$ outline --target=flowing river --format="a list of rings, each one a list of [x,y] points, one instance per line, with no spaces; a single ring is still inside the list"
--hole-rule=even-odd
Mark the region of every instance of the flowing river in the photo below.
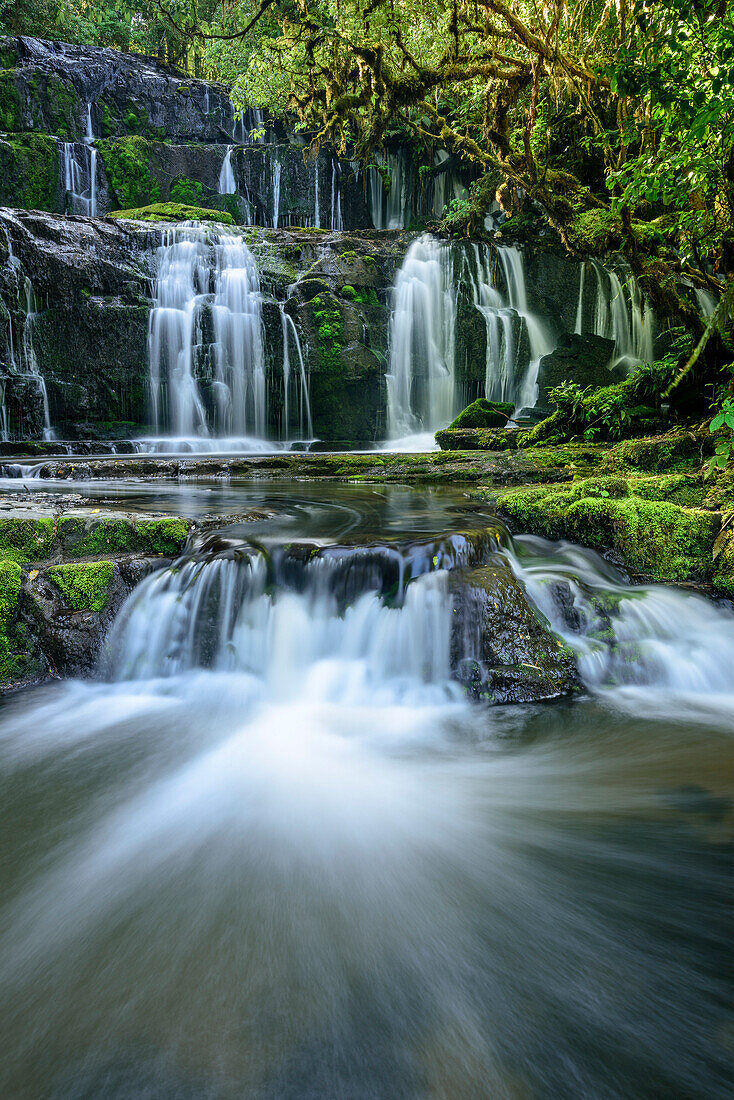
[[[5,857],[0,867],[0,1096],[16,1098],[251,1098],[255,1100],[424,1100],[731,1097],[734,1050],[734,978],[731,943],[734,888],[734,610],[671,586],[630,587],[622,573],[588,550],[508,534],[491,514],[458,491],[312,484],[84,484],[84,493],[135,507],[196,516],[233,512],[222,531],[199,535],[184,561],[145,577],[116,618],[95,679],[50,684],[9,698],[0,713],[0,809]],[[572,699],[516,707],[471,701],[451,673],[452,573],[489,561],[510,572],[576,658],[585,690]]]

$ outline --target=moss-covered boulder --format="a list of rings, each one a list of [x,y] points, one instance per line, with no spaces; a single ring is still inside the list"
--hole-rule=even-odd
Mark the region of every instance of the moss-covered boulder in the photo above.
[[[178,223],[191,221],[212,222],[232,226],[236,223],[231,214],[223,211],[196,207],[174,202],[156,203],[139,208],[112,211],[109,216],[116,219],[125,219],[138,221]]]
[[[443,451],[461,450],[516,450],[521,433],[517,430],[477,428],[448,428],[435,433],[435,440]]]
[[[681,507],[670,500],[651,499],[651,486],[642,487],[648,496],[637,494],[635,485],[617,477],[586,478],[567,486],[535,486],[497,492],[496,497],[499,512],[509,518],[516,530],[536,534],[552,539],[568,539],[602,551],[613,551],[630,570],[661,580],[706,582],[712,580],[713,568],[712,551],[720,526],[720,515],[698,508]]]
[[[476,429],[499,428],[504,427],[514,411],[513,403],[493,402],[481,397],[470,404],[448,425],[448,430],[459,429]]]

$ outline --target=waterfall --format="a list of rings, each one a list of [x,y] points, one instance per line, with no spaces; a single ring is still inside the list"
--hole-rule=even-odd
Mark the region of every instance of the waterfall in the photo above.
[[[229,145],[225,154],[220,172],[218,184],[218,190],[219,194],[224,195],[234,194],[238,191],[232,163],[232,156],[235,146]]]
[[[590,260],[595,276],[595,293],[592,328],[593,334],[612,340],[615,348],[611,366],[621,366],[630,369],[642,362],[651,362],[654,357],[654,317],[648,302],[644,301],[637,279],[627,267],[621,268],[621,275],[596,260]],[[582,277],[577,314],[576,332],[589,331],[583,323],[584,313],[584,285]]]
[[[374,588],[374,573],[366,563],[362,583],[365,588],[350,599],[346,609],[330,581],[341,573],[340,564],[321,557],[297,571],[299,591],[282,580],[274,592],[266,557],[256,552],[229,559],[190,561],[146,578],[136,589],[115,624],[108,648],[115,656],[115,673],[121,679],[175,675],[201,666],[223,671],[244,671],[261,679],[283,699],[300,696],[307,682],[336,699],[357,690],[368,702],[372,690],[392,684],[399,693],[412,686],[433,689],[434,699],[459,698],[458,686],[450,682],[451,611],[445,572],[428,573],[409,584],[401,606],[389,607]],[[360,668],[359,679],[346,677],[340,690],[338,668],[352,664]]]
[[[50,423],[50,414],[46,383],[40,371],[35,352],[33,338],[33,329],[37,315],[35,308],[35,295],[30,278],[24,277],[25,305],[25,318],[23,328],[22,347],[23,361],[27,374],[33,377],[36,383],[42,399],[44,422],[43,439],[50,442],[56,438]]]
[[[580,266],[579,285],[579,292],[574,330],[575,333],[579,334],[583,333],[584,303],[585,275],[586,269],[586,262],[583,260]]]
[[[455,414],[455,359],[456,297],[451,249],[428,235],[423,235],[411,245],[396,279],[389,333],[389,371],[386,377],[388,401],[388,436],[395,439],[423,432],[433,432],[449,423]]]
[[[273,166],[272,191],[273,195],[273,218],[272,222],[273,228],[278,228],[280,213],[280,196],[282,167],[277,150],[274,155]]]
[[[470,285],[474,307],[484,316],[486,332],[485,396],[490,400],[513,402],[517,408],[532,407],[537,399],[537,376],[540,359],[554,348],[553,339],[546,327],[528,307],[522,252],[513,247],[501,246],[496,248],[504,284],[504,293],[497,284],[495,263],[488,245],[474,245],[471,250],[464,249],[461,277]],[[530,358],[526,363],[519,360],[523,331],[527,336]]]
[[[92,116],[91,102],[87,102],[87,126],[85,142],[89,150],[89,217],[95,217],[97,213],[97,151],[93,143],[94,139]]]
[[[281,302],[280,308],[283,348],[283,368],[284,408],[281,436],[283,440],[290,440],[290,396],[292,381],[291,377],[290,344],[294,344],[299,370],[296,389],[298,412],[298,440],[313,439],[313,430],[308,383],[301,343],[295,323]]]
[[[371,166],[367,178],[367,200],[371,218],[376,229],[385,230],[394,230],[406,228],[412,219],[411,196],[411,177],[409,168],[406,164],[404,156],[399,153],[388,152],[380,162],[386,171],[390,182],[389,189],[386,189],[382,174],[377,167]]]
[[[717,305],[717,301],[713,294],[700,287],[695,287],[694,290],[696,300],[700,312],[703,317],[710,317],[714,312]]]
[[[320,210],[319,181],[319,162],[317,154],[314,164],[314,187],[315,191],[314,210],[314,225],[317,229],[321,227]]]
[[[220,235],[216,245],[216,274],[213,305],[218,418],[214,434],[241,436],[253,435],[263,440],[266,433],[266,398],[262,322],[262,305],[257,266],[242,237]]]
[[[341,176],[341,166],[335,157],[332,162],[331,205],[331,228],[335,231],[341,231],[343,228],[343,222],[341,196],[340,182]]]
[[[9,439],[9,431],[7,410],[5,389],[6,383],[6,379],[0,377],[0,439],[6,443]]]
[[[86,134],[83,142],[61,142],[61,165],[62,183],[65,194],[65,212],[93,217],[97,216],[97,151],[94,145],[94,136],[92,122],[91,103],[87,103],[86,124]]]
[[[262,439],[266,425],[266,401],[260,289],[256,265],[242,237],[222,233],[212,239],[204,229],[192,227],[165,229],[163,243],[158,250],[158,267],[154,307],[149,325],[149,354],[152,415],[156,430],[182,437],[234,434],[239,437],[255,433]],[[213,359],[212,408],[207,410],[197,378],[197,365],[208,358]],[[202,321],[205,308],[210,308],[215,341],[210,346],[202,345]]]

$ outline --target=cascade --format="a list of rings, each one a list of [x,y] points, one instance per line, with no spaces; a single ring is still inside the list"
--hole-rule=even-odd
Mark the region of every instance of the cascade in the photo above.
[[[316,156],[314,163],[314,192],[315,196],[314,203],[314,226],[321,229],[320,207],[319,184],[319,167],[318,156]]]
[[[335,231],[341,231],[343,227],[342,205],[340,184],[341,174],[341,165],[335,157],[332,161],[331,206],[331,229]]]
[[[695,287],[694,292],[699,309],[703,317],[710,317],[714,312],[717,305],[717,301],[713,294],[700,287]]]
[[[226,195],[237,193],[237,187],[236,180],[232,163],[232,156],[235,146],[229,145],[226,152],[219,175],[218,188],[219,194]]]
[[[298,430],[297,439],[302,440],[306,438],[310,439],[314,437],[309,395],[309,389],[302,348],[297,328],[293,319],[286,311],[281,302],[280,308],[283,348],[283,375],[284,409],[281,436],[286,441],[291,438],[290,419],[290,397],[292,385],[295,389],[298,417]],[[297,378],[291,379],[291,363],[290,348],[291,342],[294,346],[298,363],[299,372]]]
[[[272,183],[273,205],[273,218],[272,222],[273,228],[278,228],[280,215],[280,195],[282,166],[280,162],[279,154],[276,152],[273,159],[273,176]]]
[[[222,233],[211,240],[206,231],[192,226],[167,230],[158,253],[158,270],[154,305],[149,325],[149,357],[153,423],[159,433],[172,432],[177,438],[264,435],[266,426],[265,382],[260,290],[256,265],[242,237]],[[207,409],[197,378],[197,367],[209,357],[213,360],[212,407]],[[214,338],[212,345],[202,344],[202,321],[205,307],[211,310]]]
[[[33,377],[36,383],[42,399],[44,420],[43,439],[47,441],[55,440],[55,435],[51,427],[49,405],[45,380],[41,374],[35,352],[33,340],[33,329],[37,315],[35,308],[35,295],[30,279],[25,276],[24,281],[25,303],[25,318],[23,327],[22,346],[22,359],[27,374]]]
[[[423,235],[412,244],[398,273],[394,289],[389,338],[389,370],[386,377],[388,401],[388,437],[396,439],[423,432],[433,432],[449,423],[455,414],[455,358],[456,294],[451,250],[429,235]]]
[[[630,369],[640,363],[653,361],[654,355],[654,316],[648,302],[644,301],[637,279],[629,269],[625,267],[620,276],[616,271],[606,267],[596,260],[590,260],[595,276],[595,293],[590,327],[584,320],[588,313],[585,298],[586,292],[585,270],[586,264],[582,265],[576,317],[576,332],[592,331],[594,335],[615,341],[615,350],[611,366],[622,366]]]
[[[9,432],[5,390],[6,380],[0,378],[0,439],[5,442],[9,440]]]
[[[61,166],[63,187],[66,195],[66,212],[93,217],[97,216],[97,151],[94,145],[94,136],[92,122],[91,103],[87,103],[86,122],[86,134],[83,142],[61,142]]]
[[[89,206],[88,213],[90,217],[95,217],[97,213],[97,151],[93,143],[94,139],[91,102],[87,102],[87,126],[85,142],[89,150]]]
[[[514,247],[500,246],[496,249],[505,284],[505,296],[496,284],[496,265],[488,246],[475,244],[471,251],[463,250],[462,278],[470,285],[474,307],[484,316],[487,335],[485,381],[485,396],[490,400],[513,402],[517,408],[532,407],[537,399],[537,373],[540,359],[552,349],[553,341],[545,326],[528,308],[522,253]],[[522,330],[527,334],[530,358],[526,364],[518,360]]]

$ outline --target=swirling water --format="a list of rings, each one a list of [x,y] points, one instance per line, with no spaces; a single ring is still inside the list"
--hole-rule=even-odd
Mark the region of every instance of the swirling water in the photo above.
[[[728,606],[668,587],[630,588],[617,570],[580,548],[509,537],[488,517],[450,493],[357,488],[334,491],[222,486],[217,500],[257,500],[277,516],[228,528],[172,571],[153,574],[134,593],[113,627],[99,680],[51,685],[7,700],[0,721],[0,813],[3,825],[0,979],[4,1008],[0,1092],[13,1097],[401,1098],[724,1097],[731,1095],[734,1013],[730,941],[734,852],[734,705],[728,673],[734,657],[734,615]],[[485,707],[469,703],[449,674],[447,576],[479,555],[502,555],[559,635],[577,651],[587,693],[572,701],[533,707]],[[204,488],[155,491],[206,511]]]

